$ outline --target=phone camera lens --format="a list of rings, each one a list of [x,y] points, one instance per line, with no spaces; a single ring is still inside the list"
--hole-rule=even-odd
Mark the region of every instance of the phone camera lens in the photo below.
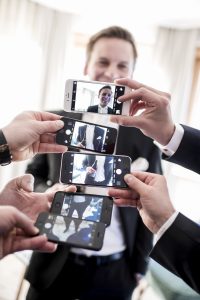
[[[117,175],[121,175],[122,174],[122,170],[121,169],[117,169],[116,172]]]
[[[52,224],[50,223],[45,223],[44,227],[47,229],[50,229],[52,226]]]

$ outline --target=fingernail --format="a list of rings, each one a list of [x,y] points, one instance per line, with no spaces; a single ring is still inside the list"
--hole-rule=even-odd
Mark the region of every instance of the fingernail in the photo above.
[[[124,176],[124,180],[128,183],[131,183],[133,179],[133,176],[131,174],[127,174]]]
[[[30,176],[31,177],[27,178],[27,188],[31,191],[35,190],[34,189],[34,177]]]
[[[35,234],[38,234],[39,233],[39,229],[36,227],[34,227]]]
[[[58,127],[61,128],[64,126],[64,122],[61,120],[57,120],[56,122]]]

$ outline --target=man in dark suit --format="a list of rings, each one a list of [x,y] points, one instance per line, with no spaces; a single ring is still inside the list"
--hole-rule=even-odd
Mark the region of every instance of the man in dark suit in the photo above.
[[[145,274],[148,264],[148,255],[152,245],[152,234],[143,223],[136,209],[132,208],[122,207],[118,208],[114,205],[111,223],[106,229],[103,247],[100,251],[93,251],[81,249],[68,248],[64,246],[59,246],[56,252],[51,255],[40,253],[34,253],[31,260],[26,276],[30,283],[30,288],[28,294],[27,299],[32,300],[49,299],[56,298],[59,290],[59,298],[65,300],[77,298],[91,300],[103,299],[116,300],[130,300],[134,289],[138,283],[138,279]],[[113,26],[105,29],[92,36],[88,43],[87,52],[87,59],[84,71],[92,80],[107,82],[113,82],[115,78],[131,77],[133,72],[137,56],[137,53],[132,35],[126,30],[120,27]],[[152,139],[144,136],[139,129],[120,126],[118,130],[118,138],[116,148],[116,154],[130,156],[134,167],[134,161],[141,161],[146,162],[137,167],[146,171],[157,173],[162,173],[161,167],[160,151],[153,143]],[[28,165],[27,171],[33,174],[36,178],[36,189],[42,191],[51,186],[52,189],[58,185],[60,169],[60,155],[39,155],[33,162]],[[75,282],[77,283],[75,290],[73,287]],[[102,188],[97,192],[102,194]],[[58,114],[64,114],[61,110]]]
[[[87,112],[101,113],[104,114],[112,114],[113,111],[108,105],[111,100],[112,96],[112,90],[111,86],[107,85],[105,86],[103,86],[99,91],[98,97],[99,99],[99,104],[97,105],[89,106],[87,110]]]
[[[65,209],[66,212],[68,217],[74,217],[74,212],[77,212],[78,218],[81,219],[83,218],[83,215],[86,209],[90,204],[91,201],[89,197],[85,196],[81,196],[81,195],[78,196],[74,195],[73,199],[70,200],[70,202],[68,202],[68,208]]]
[[[103,146],[104,136],[104,131],[101,127],[93,125],[83,125],[78,128],[78,133],[76,141],[79,147],[85,148],[89,150],[93,150],[99,152],[101,152]]]
[[[169,196],[166,180],[161,175],[137,172],[132,174],[126,175],[125,179],[127,183],[132,190],[127,192],[111,189],[108,194],[119,199],[114,201],[120,205],[132,205],[138,209],[145,225],[154,233],[157,234],[157,241],[151,253],[151,257],[170,271],[181,278],[196,291],[200,294],[200,283],[199,279],[200,271],[200,228],[198,224],[189,219],[174,208]],[[137,117],[132,116],[127,119],[123,117],[116,117],[112,120],[120,123],[120,124],[136,126],[153,138],[159,143],[158,146],[163,150],[163,158],[196,172],[200,175],[200,131],[190,127],[174,123],[172,119],[170,107],[170,95],[148,87],[135,81],[127,80],[119,80],[118,83],[127,85],[134,90],[129,96],[134,102],[134,113],[136,113],[138,101],[140,99],[139,107],[145,103],[144,109],[144,113]]]
[[[87,169],[86,170],[85,184],[93,185],[97,186],[108,185],[112,177],[113,171],[113,158],[110,156],[105,156],[107,157],[95,155],[97,156],[89,156],[87,155],[83,162],[83,166]],[[100,163],[104,167],[102,168],[103,170],[102,174],[99,174],[101,171],[99,167]],[[97,177],[100,177],[101,180],[98,180]]]

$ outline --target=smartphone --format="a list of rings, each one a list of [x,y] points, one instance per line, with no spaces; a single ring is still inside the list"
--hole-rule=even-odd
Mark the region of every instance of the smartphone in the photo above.
[[[84,220],[99,222],[104,222],[107,226],[110,224],[112,212],[113,205],[113,201],[111,197],[99,195],[90,194],[76,193],[69,193],[61,191],[55,192],[55,195],[51,207],[51,213],[57,214],[70,217],[77,218]]]
[[[83,149],[95,152],[102,153],[113,154],[117,137],[117,128],[107,127],[91,123],[81,121],[74,119],[64,117],[61,119],[64,123],[64,127],[56,133],[56,143],[58,144],[65,145],[76,148]]]
[[[97,113],[119,115],[129,115],[129,109],[131,101],[127,101],[123,103],[118,101],[118,97],[123,95],[131,89],[122,85],[117,85],[112,83],[95,81],[88,81],[80,80],[68,79],[65,84],[64,103],[64,110],[74,112],[84,112]]]
[[[104,223],[100,222],[94,222],[85,220],[81,220],[76,218],[72,218],[65,216],[50,213],[46,212],[42,212],[38,217],[35,226],[39,228],[39,234],[46,234],[49,241],[57,243],[63,243],[75,247],[83,248],[93,250],[99,250],[102,248],[105,231],[106,227]]]
[[[127,185],[124,180],[124,175],[130,172],[131,161],[130,157],[126,156],[118,155],[108,155],[88,153],[80,153],[67,151],[62,154],[62,158],[60,172],[60,182],[66,184],[71,184],[84,185],[95,186],[127,188]]]

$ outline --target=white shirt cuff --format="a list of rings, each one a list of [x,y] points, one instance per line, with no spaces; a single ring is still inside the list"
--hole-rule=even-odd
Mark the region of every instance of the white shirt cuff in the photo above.
[[[175,126],[175,131],[171,139],[168,144],[164,146],[155,141],[154,142],[155,145],[158,146],[163,153],[168,156],[172,156],[176,151],[178,148],[180,144],[184,134],[184,130],[182,126],[180,124],[176,123]]]
[[[156,235],[155,236],[155,242],[157,242],[165,232],[172,224],[176,218],[179,213],[178,211],[175,211],[172,215],[161,227],[158,231]]]

